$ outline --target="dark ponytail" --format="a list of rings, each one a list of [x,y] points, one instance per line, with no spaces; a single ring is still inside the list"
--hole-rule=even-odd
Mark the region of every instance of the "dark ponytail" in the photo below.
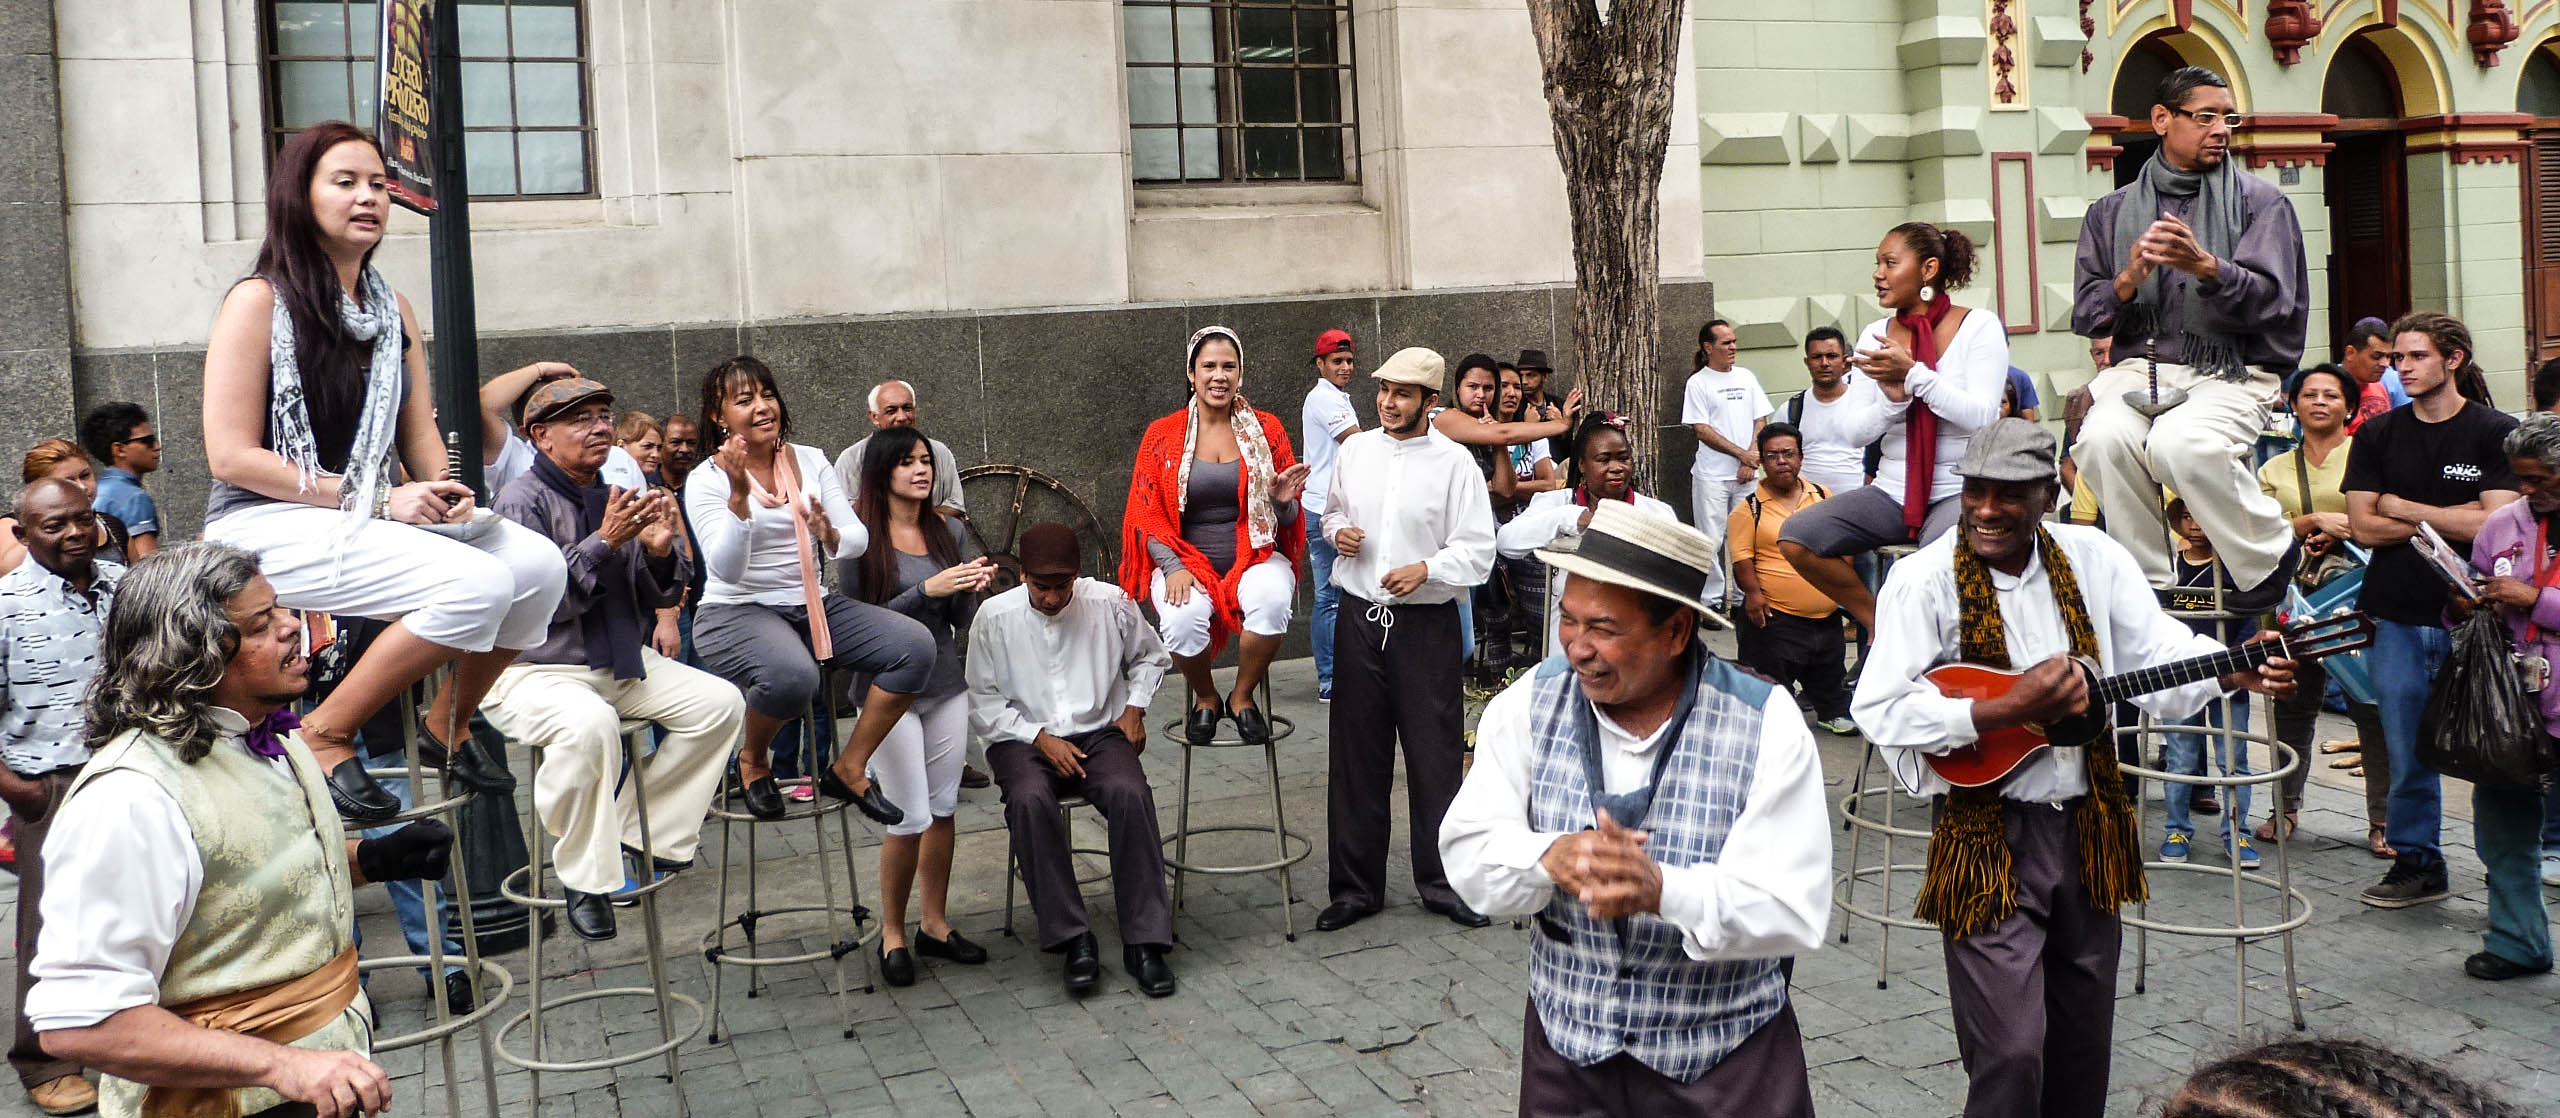
[[[1976,263],[1976,247],[1970,236],[1958,229],[1941,227],[1925,222],[1907,222],[1890,229],[1890,235],[1899,238],[1917,258],[1938,260],[1939,270],[1935,285],[1944,292],[1967,287],[1973,276]]]

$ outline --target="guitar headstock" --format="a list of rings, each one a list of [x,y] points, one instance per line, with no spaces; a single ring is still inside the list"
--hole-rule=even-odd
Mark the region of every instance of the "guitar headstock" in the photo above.
[[[2357,611],[2291,625],[2282,632],[2283,655],[2296,660],[2308,660],[2362,649],[2371,645],[2375,632],[2372,620],[2364,612]]]

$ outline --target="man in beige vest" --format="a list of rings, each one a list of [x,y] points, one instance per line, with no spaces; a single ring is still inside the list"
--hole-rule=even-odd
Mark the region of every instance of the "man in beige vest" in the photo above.
[[[106,627],[85,730],[94,755],[70,790],[44,846],[51,876],[26,1011],[48,1052],[102,1071],[100,1110],[111,1118],[160,1114],[347,1117],[385,1110],[391,1102],[386,1074],[368,1058],[371,1018],[357,981],[352,889],[359,882],[442,877],[453,836],[443,824],[423,820],[377,840],[346,839],[318,768],[285,708],[309,685],[300,619],[276,606],[274,591],[246,551],[202,542],[171,549],[128,575]]]

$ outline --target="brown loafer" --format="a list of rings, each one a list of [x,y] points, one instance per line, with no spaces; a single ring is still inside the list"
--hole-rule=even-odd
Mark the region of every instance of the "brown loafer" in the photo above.
[[[94,1110],[97,1105],[98,1096],[95,1087],[81,1075],[68,1075],[40,1084],[28,1090],[28,1097],[44,1114],[57,1116],[78,1114]]]

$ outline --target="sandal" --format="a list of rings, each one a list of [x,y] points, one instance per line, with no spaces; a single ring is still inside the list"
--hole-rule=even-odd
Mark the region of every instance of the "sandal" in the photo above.
[[[2396,859],[2398,852],[2387,842],[2387,827],[2382,824],[2374,824],[2369,827],[2368,842],[2368,852],[2374,857],[2381,859]]]
[[[2319,753],[2326,755],[2349,754],[2360,754],[2363,750],[2362,741],[2354,739],[2338,739],[2324,742],[2319,746]]]
[[[2255,837],[2261,842],[2280,842],[2289,840],[2299,829],[2299,810],[2288,810],[2276,815],[2272,815],[2255,829]]]

